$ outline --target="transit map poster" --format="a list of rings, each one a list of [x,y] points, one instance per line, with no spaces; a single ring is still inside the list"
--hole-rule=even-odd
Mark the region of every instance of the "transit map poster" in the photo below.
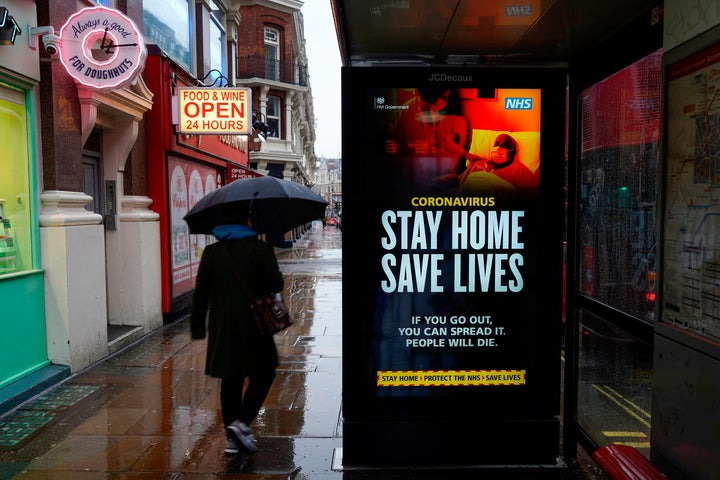
[[[344,115],[343,161],[344,323],[344,372],[346,412],[351,419],[356,412],[381,417],[448,416],[480,406],[495,419],[551,419],[558,411],[561,280],[564,93],[562,80],[554,98],[519,71],[497,78],[489,71],[444,71],[370,68],[355,76],[346,71],[343,95],[353,113]],[[553,101],[546,109],[556,117],[544,114],[548,97]],[[559,120],[546,128],[547,119]]]
[[[714,44],[668,66],[667,73],[667,121],[666,186],[664,218],[664,263],[663,299],[661,313],[662,323],[716,345],[720,342],[720,300],[718,296],[720,273],[717,268],[718,232],[720,228],[720,140],[717,133],[720,129],[720,103],[716,94],[720,89],[720,44]]]

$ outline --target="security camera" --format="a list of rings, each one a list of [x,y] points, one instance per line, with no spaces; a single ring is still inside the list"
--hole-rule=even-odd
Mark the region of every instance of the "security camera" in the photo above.
[[[54,34],[47,34],[42,36],[42,39],[45,50],[48,55],[53,56],[57,55],[60,50],[59,45],[60,37]]]
[[[54,27],[50,26],[43,26],[39,27],[28,25],[28,40],[30,48],[34,49],[38,49],[38,38],[42,38],[44,48],[48,55],[55,56],[60,52],[59,45],[60,38],[55,33]]]

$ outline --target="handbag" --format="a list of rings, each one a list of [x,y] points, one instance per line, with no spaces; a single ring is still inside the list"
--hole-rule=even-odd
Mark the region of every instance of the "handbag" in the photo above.
[[[251,314],[261,335],[266,336],[270,336],[276,334],[292,325],[293,321],[289,313],[289,309],[284,302],[281,293],[276,293],[264,294],[253,297],[250,294],[250,306]],[[230,261],[239,280],[244,284],[230,253],[224,245],[223,251]]]
[[[261,335],[273,335],[289,327],[293,323],[287,307],[284,303],[280,293],[260,295],[251,300],[250,306],[251,312]]]

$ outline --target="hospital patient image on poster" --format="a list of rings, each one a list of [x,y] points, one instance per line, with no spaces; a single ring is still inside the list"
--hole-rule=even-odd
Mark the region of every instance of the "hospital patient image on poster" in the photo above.
[[[371,120],[381,131],[379,141],[384,146],[383,157],[397,162],[410,190],[416,193],[464,195],[482,194],[513,195],[519,192],[535,194],[539,185],[540,169],[540,89],[493,89],[491,95],[483,96],[478,89],[441,87],[379,89],[373,92]]]

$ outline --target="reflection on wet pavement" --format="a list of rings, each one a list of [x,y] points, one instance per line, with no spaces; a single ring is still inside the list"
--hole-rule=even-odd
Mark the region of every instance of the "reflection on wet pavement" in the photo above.
[[[311,479],[315,480],[372,479],[479,478],[478,472],[423,470],[341,472],[338,467],[342,451],[342,309],[341,230],[316,223],[312,231],[305,234],[293,248],[278,250],[278,260],[286,279],[284,292],[296,324],[276,336],[281,362],[272,390],[253,427],[260,451],[253,456],[224,454],[225,434],[220,416],[219,381],[204,375],[205,340],[191,341],[187,319],[168,325],[96,365],[71,377],[42,399],[59,398],[62,392],[77,391],[71,405],[46,406],[47,420],[35,426],[28,441],[0,448],[0,479],[28,480],[163,479],[191,480],[208,479]],[[23,425],[11,423],[8,417],[0,420],[0,435],[12,437]],[[591,466],[582,464],[568,478],[601,478]],[[40,398],[21,407],[13,415],[38,411]],[[507,478],[494,472],[491,478]]]
[[[89,369],[74,376],[48,394],[23,406],[14,413],[15,423],[9,416],[0,421],[0,435],[6,434],[8,441],[0,453],[0,479],[180,478],[185,479],[216,478],[282,478],[341,478],[342,474],[331,470],[333,452],[341,446],[341,231],[330,228],[324,229],[318,221],[315,230],[303,236],[292,249],[278,249],[278,259],[286,279],[285,296],[295,320],[291,328],[276,337],[282,364],[265,405],[253,426],[261,450],[251,458],[224,454],[225,436],[219,409],[219,381],[204,375],[205,341],[191,341],[186,319],[166,326],[137,343]],[[43,417],[33,423],[26,419],[50,398],[60,398],[59,393],[69,391],[89,392],[72,399],[72,405],[45,406]],[[28,441],[11,444],[23,433]]]

